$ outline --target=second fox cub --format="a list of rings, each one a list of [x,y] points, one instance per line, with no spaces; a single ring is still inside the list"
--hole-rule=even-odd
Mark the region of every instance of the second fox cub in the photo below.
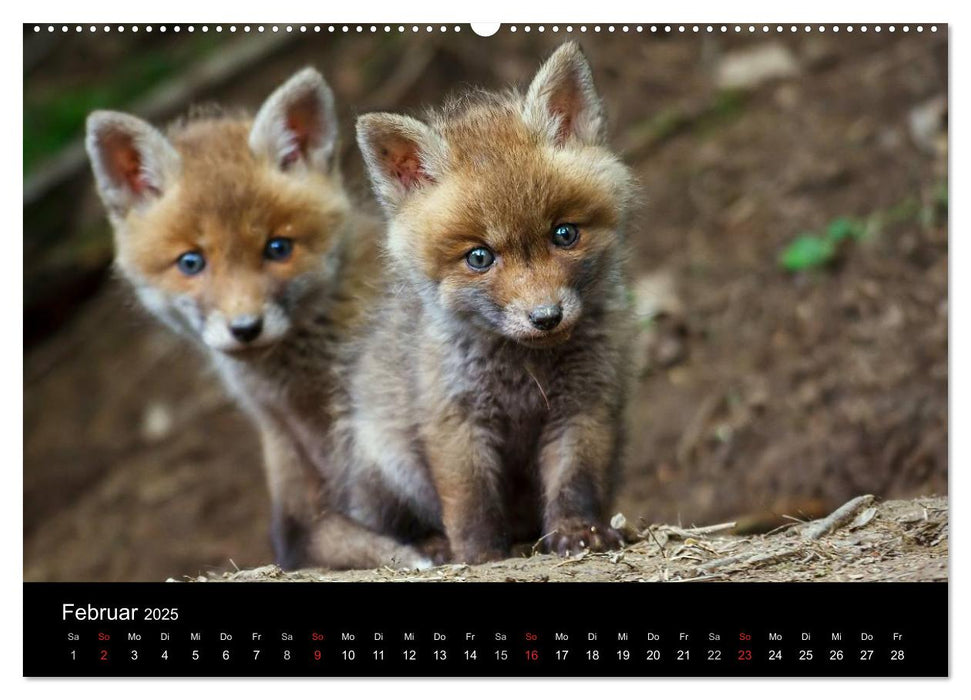
[[[230,392],[255,421],[260,432],[273,508],[273,537],[278,563],[288,568],[310,564],[342,568],[430,564],[415,549],[365,527],[340,510],[334,481],[340,477],[329,448],[335,369],[341,344],[364,320],[377,287],[376,242],[381,224],[358,212],[344,191],[337,165],[337,121],[331,92],[319,73],[306,68],[272,94],[254,118],[218,113],[195,115],[163,133],[132,115],[100,111],[88,118],[87,146],[100,193],[114,228],[117,268],[133,286],[145,306],[179,333],[194,341],[208,354]]]
[[[455,559],[473,563],[505,556],[511,543],[545,535],[548,548],[561,554],[617,546],[621,537],[605,521],[621,450],[631,327],[623,270],[625,245],[622,233],[633,188],[631,173],[605,145],[605,117],[587,62],[576,44],[563,45],[541,68],[526,93],[470,93],[422,121],[396,114],[367,114],[358,120],[358,139],[373,185],[389,217],[388,244],[393,290],[361,348],[348,380],[351,400],[339,421],[346,466],[362,475],[346,496],[350,513],[378,530],[411,518],[445,531]],[[377,507],[376,494],[396,493],[397,508]]]

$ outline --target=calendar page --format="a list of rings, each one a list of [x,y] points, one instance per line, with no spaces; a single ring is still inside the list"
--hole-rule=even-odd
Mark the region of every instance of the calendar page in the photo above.
[[[948,431],[948,25],[944,23],[540,23],[495,25],[319,22],[271,24],[23,24],[24,676],[529,676],[948,676]]]

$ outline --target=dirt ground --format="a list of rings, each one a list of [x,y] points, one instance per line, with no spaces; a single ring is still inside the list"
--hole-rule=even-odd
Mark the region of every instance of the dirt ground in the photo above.
[[[738,536],[728,527],[687,529],[666,525],[653,525],[642,530],[631,526],[629,540],[639,540],[618,553],[582,553],[567,559],[524,551],[519,557],[483,565],[447,565],[420,572],[385,569],[370,571],[334,572],[319,570],[284,572],[272,565],[246,570],[233,570],[184,579],[195,582],[285,581],[294,582],[328,581],[333,582],[376,581],[510,582],[585,581],[607,582],[763,581],[946,581],[948,577],[948,504],[946,498],[861,503],[841,526],[814,540],[807,534],[813,523],[791,522],[770,535]]]
[[[736,519],[743,533],[762,532],[789,522],[819,517],[861,493],[920,501],[884,504],[869,525],[812,544],[752,574],[764,579],[946,579],[947,536],[918,541],[924,521],[898,519],[906,509],[927,509],[929,518],[945,517],[947,485],[948,275],[946,117],[923,119],[947,93],[947,35],[813,34],[766,36],[581,36],[608,109],[612,142],[641,181],[642,200],[629,229],[633,280],[643,322],[629,452],[615,508],[633,523],[711,524]],[[72,228],[97,230],[71,265],[89,265],[95,282],[59,296],[68,310],[24,347],[24,576],[26,580],[158,580],[255,567],[269,563],[268,510],[257,438],[198,355],[136,308],[129,292],[106,273],[111,241],[87,176],[72,186],[72,199],[45,205],[72,212]],[[499,87],[526,81],[562,36],[503,33],[490,39],[444,36],[299,38],[235,83],[202,97],[255,107],[277,82],[308,62],[322,67],[341,103],[343,134],[350,134],[353,114],[374,108],[411,110],[465,84]],[[704,561],[791,539],[785,533],[763,539],[644,540],[622,553],[563,562],[535,556],[472,569],[446,566],[418,577],[536,580],[698,578]],[[847,216],[865,232],[841,243],[830,263],[793,273],[779,265],[779,256],[801,233],[823,231]],[[24,80],[27,87],[70,71],[78,48],[51,51]],[[760,58],[771,70],[728,85],[728,68],[768,45],[776,54]],[[358,157],[348,137],[343,160],[352,189],[367,197]],[[404,575],[380,571],[340,576],[383,580]],[[713,572],[740,581],[751,573],[744,567]],[[48,248],[25,246],[25,265]],[[48,312],[27,303],[24,322]]]

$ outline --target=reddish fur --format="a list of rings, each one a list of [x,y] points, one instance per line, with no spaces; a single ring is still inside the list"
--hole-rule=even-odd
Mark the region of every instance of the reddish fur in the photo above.
[[[126,218],[126,234],[117,238],[119,264],[127,271],[162,290],[208,300],[209,305],[227,313],[251,313],[279,286],[320,264],[320,257],[332,246],[349,212],[348,202],[340,189],[321,187],[319,182],[296,182],[252,155],[246,143],[250,125],[247,121],[223,118],[192,122],[169,135],[182,160],[182,173],[176,186],[146,212],[134,211]],[[192,277],[182,274],[174,265],[180,254],[193,250],[205,250],[208,274]],[[286,261],[269,263],[262,256],[268,238],[282,236],[294,239],[293,255]]]
[[[588,255],[598,256],[618,244],[619,212],[623,210],[627,191],[588,177],[586,172],[562,170],[521,121],[487,103],[463,115],[459,120],[442,124],[449,155],[449,171],[435,192],[420,191],[401,209],[401,220],[422,230],[424,234],[409,241],[426,276],[449,287],[473,284],[487,290],[502,306],[514,299],[537,299],[575,277],[577,268]],[[485,275],[470,269],[465,263],[465,255],[476,246],[484,244],[501,255],[496,266]],[[578,224],[581,236],[575,246],[567,250],[553,246],[550,235],[551,230],[560,223]]]

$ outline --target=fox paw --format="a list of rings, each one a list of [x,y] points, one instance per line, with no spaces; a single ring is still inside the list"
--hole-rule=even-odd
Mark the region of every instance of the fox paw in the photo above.
[[[431,560],[436,566],[446,564],[452,560],[452,552],[447,538],[443,535],[434,535],[416,544],[416,547],[421,554]]]
[[[392,556],[389,562],[385,565],[398,570],[415,570],[422,571],[432,568],[437,565],[432,559],[423,552],[413,547],[406,546],[398,549]]]
[[[571,518],[560,522],[552,529],[547,539],[548,550],[561,556],[569,556],[588,550],[595,552],[601,552],[622,547],[624,543],[620,532],[602,523],[575,518]]]

